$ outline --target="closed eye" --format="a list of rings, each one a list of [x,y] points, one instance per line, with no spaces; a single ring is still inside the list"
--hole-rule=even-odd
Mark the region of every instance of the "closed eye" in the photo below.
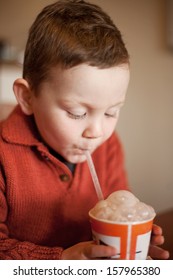
[[[74,114],[68,111],[67,112],[68,116],[73,119],[82,119],[86,117],[86,113],[82,114]]]
[[[119,110],[116,111],[116,112],[112,114],[108,113],[105,113],[105,116],[109,118],[117,118],[119,114]]]

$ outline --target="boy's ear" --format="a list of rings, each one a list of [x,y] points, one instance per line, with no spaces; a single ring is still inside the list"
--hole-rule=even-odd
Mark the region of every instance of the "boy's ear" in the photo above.
[[[32,97],[32,92],[28,83],[25,79],[21,78],[20,78],[16,80],[15,81],[13,85],[13,90],[16,98],[23,112],[27,115],[31,115],[33,113],[32,108],[32,101],[31,103]]]

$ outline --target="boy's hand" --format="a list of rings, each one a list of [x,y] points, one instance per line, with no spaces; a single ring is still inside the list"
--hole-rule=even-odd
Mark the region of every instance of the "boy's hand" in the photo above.
[[[165,250],[162,248],[158,247],[158,246],[163,244],[164,242],[164,238],[162,234],[162,230],[161,227],[157,226],[158,225],[153,224],[152,233],[151,241],[149,251],[149,257],[150,255],[152,259],[161,259],[165,260],[169,258],[169,252]]]
[[[98,245],[95,244],[94,241],[89,241],[87,242],[82,242],[75,245],[63,251],[61,259],[64,260],[85,260],[109,258],[115,255],[116,253],[116,249],[110,246]],[[162,230],[159,226],[155,225],[153,225],[152,233],[151,242],[149,250],[149,255],[150,255],[152,259],[168,259],[169,257],[169,252],[157,246],[164,244],[164,238],[162,234]]]
[[[89,241],[87,242],[82,242],[75,245],[69,248],[64,250],[62,253],[61,259],[64,260],[84,260],[99,259],[110,258],[110,257],[115,255],[116,253],[116,249],[110,246],[98,245],[95,244],[94,241]]]

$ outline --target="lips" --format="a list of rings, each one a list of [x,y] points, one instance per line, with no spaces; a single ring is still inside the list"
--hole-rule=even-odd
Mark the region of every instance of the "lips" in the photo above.
[[[82,155],[87,151],[91,152],[93,150],[90,148],[85,148],[77,147],[76,146],[75,151],[77,154],[82,154]]]
[[[81,148],[79,147],[78,149],[84,152],[87,151],[91,152],[92,150],[93,152],[93,148],[89,147]]]
[[[87,151],[91,152],[89,153],[93,153],[93,151],[95,151],[99,145],[100,144],[96,144],[92,146],[90,146],[86,144],[79,146],[75,145],[74,148],[74,150],[79,151],[81,151],[79,152],[83,154]]]
[[[78,149],[82,151],[84,151],[89,150],[89,151],[93,149],[93,147],[86,145],[82,145],[80,146],[74,145],[74,149]]]

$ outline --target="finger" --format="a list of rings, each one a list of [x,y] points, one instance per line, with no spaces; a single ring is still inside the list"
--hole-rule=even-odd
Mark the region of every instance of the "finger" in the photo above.
[[[152,259],[161,259],[165,260],[169,258],[169,252],[159,247],[155,246],[150,246],[149,251],[149,255],[150,255]]]
[[[111,257],[115,255],[116,255],[117,252],[115,248],[110,246],[100,245],[91,244],[91,245],[86,247],[84,251],[85,257],[89,259],[104,258]]]
[[[152,236],[151,237],[151,242],[150,240],[151,245],[162,245],[164,242],[164,237],[160,235],[154,235]]]
[[[152,234],[157,235],[162,235],[162,228],[159,226],[155,224],[153,224],[152,230]]]

